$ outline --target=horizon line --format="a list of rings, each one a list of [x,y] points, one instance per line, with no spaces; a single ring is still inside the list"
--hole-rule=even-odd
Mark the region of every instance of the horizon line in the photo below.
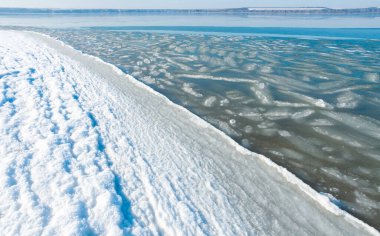
[[[282,6],[274,7],[259,7],[252,6],[248,7],[244,7],[226,8],[61,8],[39,7],[0,7],[0,9],[23,9],[50,10],[222,10],[245,9],[323,9],[338,10],[361,9],[380,8],[380,6],[358,7],[350,7],[346,8],[344,7],[340,8],[334,7],[316,6],[300,7],[280,7]]]

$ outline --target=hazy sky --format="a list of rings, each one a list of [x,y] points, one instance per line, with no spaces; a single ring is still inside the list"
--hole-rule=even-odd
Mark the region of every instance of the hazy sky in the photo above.
[[[46,8],[217,8],[250,7],[261,7],[282,6],[286,7],[305,6],[321,6],[341,8],[346,7],[366,7],[375,6],[380,7],[380,0],[0,0],[0,7],[23,7]]]

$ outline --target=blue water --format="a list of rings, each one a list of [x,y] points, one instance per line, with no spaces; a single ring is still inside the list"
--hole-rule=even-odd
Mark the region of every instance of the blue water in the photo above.
[[[280,27],[226,27],[204,26],[107,26],[105,27],[89,27],[89,29],[98,30],[115,30],[119,31],[123,30],[128,31],[159,31],[163,32],[167,31],[176,32],[190,32],[213,33],[228,33],[250,35],[269,35],[286,37],[287,36],[306,36],[330,38],[362,39],[380,39],[380,28],[309,28],[302,28]]]

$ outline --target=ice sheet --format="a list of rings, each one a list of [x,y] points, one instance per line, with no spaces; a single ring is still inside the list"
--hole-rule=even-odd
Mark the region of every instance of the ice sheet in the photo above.
[[[0,229],[4,234],[93,234],[118,235],[131,233],[141,235],[195,235],[242,235],[255,234],[278,235],[306,235],[324,233],[328,235],[378,235],[377,231],[336,207],[328,198],[317,193],[297,178],[265,157],[251,152],[238,145],[230,138],[190,112],[174,104],[158,93],[112,66],[96,58],[84,55],[57,41],[38,34],[2,31],[0,35],[1,71],[7,72],[1,76],[2,92],[0,132],[2,139],[0,146],[0,180],[2,187]]]

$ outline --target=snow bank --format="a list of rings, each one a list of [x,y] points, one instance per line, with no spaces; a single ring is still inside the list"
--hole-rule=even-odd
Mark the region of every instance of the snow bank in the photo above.
[[[338,208],[287,171],[264,157],[250,152],[204,121],[116,68],[96,58],[85,55],[53,39],[35,33],[2,31],[0,35],[0,136],[0,183],[2,187],[0,198],[0,231],[6,235],[94,234],[115,235],[131,234],[144,235],[253,235],[306,235],[323,233],[327,235],[379,235],[377,231]]]

